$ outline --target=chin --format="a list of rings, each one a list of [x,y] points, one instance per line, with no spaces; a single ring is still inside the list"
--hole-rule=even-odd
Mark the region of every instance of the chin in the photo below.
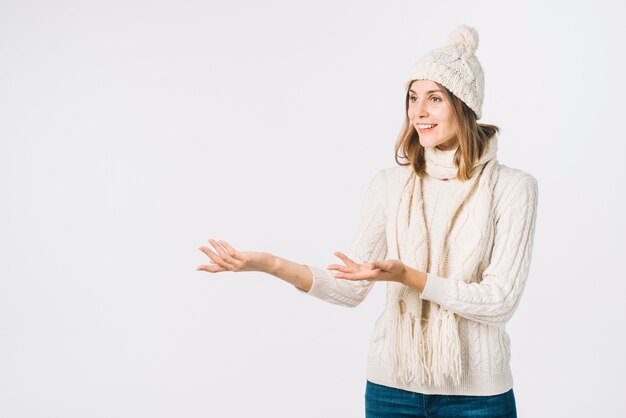
[[[431,141],[424,141],[420,136],[420,143],[423,147],[428,148],[433,148],[441,144],[440,142],[434,142],[434,143]]]

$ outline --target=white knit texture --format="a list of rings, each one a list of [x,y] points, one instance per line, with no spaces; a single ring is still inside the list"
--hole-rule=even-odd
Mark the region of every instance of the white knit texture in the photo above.
[[[345,252],[348,257],[358,263],[363,263],[375,260],[384,260],[387,253],[387,244],[385,230],[387,216],[386,209],[386,189],[387,176],[385,170],[381,170],[375,176],[370,183],[361,207],[359,225],[349,249]],[[337,280],[331,271],[317,266],[308,266],[312,271],[314,279],[313,286],[307,293],[296,287],[298,291],[320,298],[328,302],[349,307],[357,306],[367,295],[375,282],[365,281],[359,281]]]
[[[421,298],[436,303],[460,316],[459,329],[464,374],[460,384],[440,387],[430,387],[415,382],[408,385],[398,384],[391,374],[392,367],[388,362],[391,347],[387,319],[389,300],[373,328],[368,356],[367,377],[372,382],[420,393],[487,396],[506,392],[513,384],[510,366],[510,339],[504,327],[517,308],[526,283],[531,262],[537,211],[538,185],[534,177],[524,171],[499,164],[499,173],[494,190],[493,207],[495,233],[490,260],[486,260],[482,276],[466,281],[440,277],[430,272]],[[387,211],[388,203],[393,202],[409,167],[391,167],[379,171],[370,183],[362,207],[359,226],[347,255],[358,262],[384,260],[387,255],[387,240],[391,234],[390,217]],[[357,306],[367,295],[375,282],[336,279],[331,270],[309,265],[314,277],[313,286],[308,293],[296,288],[299,292],[317,297],[327,302],[350,307]],[[454,180],[440,187],[427,180],[423,193],[430,214],[447,210],[448,198],[460,182]],[[453,231],[449,238],[451,247],[463,248],[463,235],[468,233],[461,228]],[[428,227],[432,237],[437,237],[444,233],[430,217]],[[462,211],[458,221],[460,226],[472,214]],[[462,259],[451,257],[450,263],[463,263]]]
[[[459,25],[450,34],[446,45],[430,51],[411,66],[407,74],[403,86],[406,91],[413,80],[431,80],[441,84],[450,90],[455,96],[459,98],[476,113],[476,119],[482,118],[482,108],[484,97],[484,70],[475,54],[479,40],[477,29],[464,25]]]

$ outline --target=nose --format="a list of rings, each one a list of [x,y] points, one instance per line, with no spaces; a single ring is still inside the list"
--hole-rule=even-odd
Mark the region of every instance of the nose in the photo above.
[[[413,105],[412,108],[413,111],[412,116],[414,119],[426,117],[428,116],[428,113],[426,105],[424,101],[418,99]]]

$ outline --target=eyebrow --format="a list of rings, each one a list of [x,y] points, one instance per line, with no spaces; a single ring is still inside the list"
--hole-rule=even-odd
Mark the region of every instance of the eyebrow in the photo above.
[[[425,93],[428,94],[436,92],[443,92],[440,90],[431,90]],[[409,91],[413,93],[413,94],[417,94],[416,92],[411,89]]]

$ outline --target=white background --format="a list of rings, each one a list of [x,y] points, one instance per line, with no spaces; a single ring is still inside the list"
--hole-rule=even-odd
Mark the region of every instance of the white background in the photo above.
[[[367,345],[374,321],[383,309],[385,285],[380,282],[357,309],[342,308],[300,293],[283,280],[261,273],[204,273],[194,269],[209,259],[197,249],[211,238],[224,239],[240,250],[267,251],[297,262],[323,266],[339,261],[332,252],[348,250],[366,187],[379,169],[394,166],[393,146],[403,121],[404,75],[412,63],[431,49],[442,46],[449,32],[462,22],[476,28],[481,36],[477,54],[485,70],[486,88],[482,122],[500,125],[499,162],[531,173],[539,182],[539,202],[533,262],[524,297],[508,328],[512,341],[514,387],[520,417],[623,417],[624,403],[625,302],[624,103],[624,11],[618,2],[473,2],[271,1],[0,1],[0,417],[363,417]]]

